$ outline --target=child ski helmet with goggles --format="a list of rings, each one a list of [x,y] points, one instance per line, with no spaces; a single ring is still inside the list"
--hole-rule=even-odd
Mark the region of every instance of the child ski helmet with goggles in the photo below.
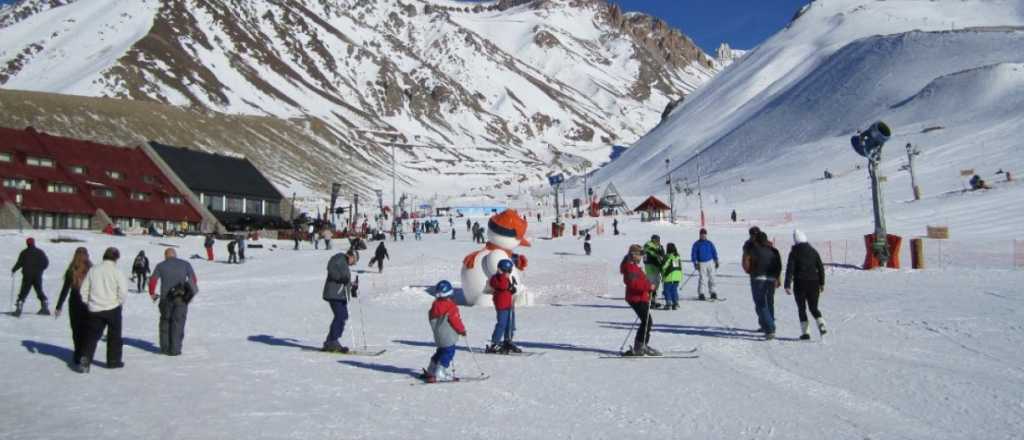
[[[452,295],[453,288],[450,282],[446,280],[442,280],[435,285],[433,293],[435,297],[439,298],[443,298],[448,297]]]

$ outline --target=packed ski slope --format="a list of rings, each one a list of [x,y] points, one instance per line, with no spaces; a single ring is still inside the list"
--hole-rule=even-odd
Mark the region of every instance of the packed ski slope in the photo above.
[[[534,246],[523,251],[531,259],[523,281],[534,292],[537,305],[517,311],[519,346],[543,355],[523,358],[457,352],[455,367],[460,376],[491,375],[487,382],[423,385],[412,376],[425,366],[433,349],[426,314],[431,300],[424,288],[444,278],[457,282],[461,257],[478,248],[457,220],[458,240],[451,241],[445,221],[442,234],[387,244],[392,257],[381,274],[366,271],[366,252],[359,264],[361,292],[342,340],[349,345],[385,348],[381,357],[336,356],[301,350],[321,344],[331,315],[320,296],[329,253],[304,242],[300,251],[291,251],[291,242],[261,241],[264,249],[250,249],[246,265],[225,265],[224,243],[217,244],[218,262],[194,261],[202,290],[190,309],[183,356],[172,358],[156,354],[157,310],[145,295],[131,295],[125,307],[126,369],[110,371],[99,366],[86,376],[68,369],[71,344],[66,317],[0,316],[0,356],[5,362],[0,384],[0,438],[429,438],[741,438],[762,439],[1015,438],[1024,430],[1024,357],[1018,348],[1024,341],[1024,272],[1007,270],[862,271],[830,267],[822,308],[832,330],[826,340],[800,341],[794,301],[780,290],[775,297],[780,339],[768,343],[759,338],[747,280],[738,265],[746,224],[718,225],[710,232],[723,260],[718,293],[729,300],[715,304],[695,301],[695,280],[686,281],[681,310],[655,312],[652,346],[662,350],[698,348],[698,359],[599,359],[618,352],[635,318],[624,302],[617,264],[629,243],[642,243],[654,232],[686,251],[696,235],[696,226],[621,220],[622,236],[607,234],[594,237],[594,256],[583,256],[581,241],[571,238],[545,240],[541,225],[533,224]],[[95,257],[107,246],[118,246],[125,256],[120,268],[141,249],[157,264],[163,243],[177,245],[181,256],[201,253],[201,239],[113,238],[92,233],[47,231],[33,234],[52,261],[45,281],[46,293],[55,301],[61,273],[78,243],[49,243],[57,235],[80,237]],[[472,345],[479,350],[493,329],[493,309],[479,307],[462,309]],[[768,228],[787,252],[791,227],[806,228],[812,239],[829,224],[805,221]],[[26,236],[5,230],[0,266],[11,266]],[[37,304],[31,297],[26,310],[33,313]]]

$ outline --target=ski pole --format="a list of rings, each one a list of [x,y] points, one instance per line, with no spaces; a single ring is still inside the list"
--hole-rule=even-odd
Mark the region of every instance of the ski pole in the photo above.
[[[631,325],[628,333],[620,346],[619,352],[622,353],[629,339],[637,325],[638,320],[639,322],[639,317],[635,318],[634,323]]]
[[[470,352],[474,363],[480,372],[480,376],[486,376],[477,359],[476,354],[469,342],[468,336],[462,336],[467,348]]]
[[[9,294],[10,300],[10,310],[13,314],[14,310],[14,298],[15,280],[14,273],[12,273],[11,275],[11,279],[10,296]]]
[[[365,322],[363,310],[361,302],[361,296],[357,296],[357,300],[360,316],[360,322],[363,341],[363,347],[364,351],[367,350],[367,341],[365,327]]]

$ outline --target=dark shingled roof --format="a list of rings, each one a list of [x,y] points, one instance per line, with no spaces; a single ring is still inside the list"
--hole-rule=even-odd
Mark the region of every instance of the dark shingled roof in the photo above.
[[[197,192],[216,193],[256,197],[276,201],[282,200],[283,196],[248,159],[232,157],[165,145],[155,142],[149,142],[154,149],[192,191]]]

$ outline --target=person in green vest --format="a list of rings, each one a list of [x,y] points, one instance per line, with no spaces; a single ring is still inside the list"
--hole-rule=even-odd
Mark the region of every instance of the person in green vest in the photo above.
[[[664,310],[677,310],[679,306],[678,302],[679,298],[678,289],[683,277],[682,260],[674,243],[667,244],[667,252],[665,261],[662,267],[663,291],[663,295],[665,299]]]
[[[645,252],[644,263],[645,273],[652,286],[652,290],[650,299],[652,308],[657,308],[661,306],[656,300],[658,286],[661,286],[661,279],[662,269],[665,259],[665,251],[660,242],[660,235],[654,234],[651,238],[644,246],[644,254]]]

